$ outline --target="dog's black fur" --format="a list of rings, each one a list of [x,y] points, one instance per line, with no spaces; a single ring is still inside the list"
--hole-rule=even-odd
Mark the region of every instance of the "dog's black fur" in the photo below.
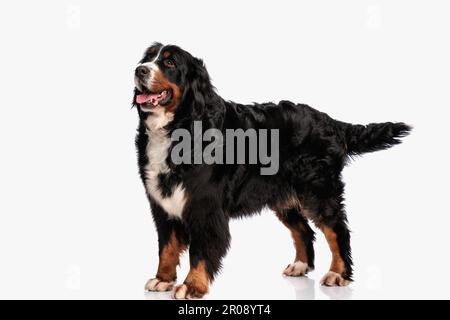
[[[269,103],[245,105],[227,101],[220,97],[213,86],[203,62],[177,46],[166,46],[156,43],[148,49],[141,63],[155,59],[156,52],[167,51],[176,64],[176,68],[166,68],[162,58],[156,62],[165,78],[180,89],[181,95],[173,111],[174,119],[166,127],[169,133],[178,128],[184,128],[192,132],[194,120],[202,121],[203,129],[216,128],[222,131],[231,128],[280,129],[279,172],[271,176],[260,175],[260,165],[231,165],[227,164],[175,165],[168,156],[166,161],[171,171],[159,176],[159,188],[164,196],[170,196],[174,186],[182,183],[185,189],[187,200],[181,219],[169,219],[168,215],[149,194],[149,199],[159,238],[160,255],[173,233],[181,244],[189,247],[191,269],[203,262],[210,281],[217,274],[230,243],[229,219],[259,213],[265,206],[273,209],[284,224],[294,233],[299,235],[306,253],[309,269],[314,267],[313,232],[306,219],[311,220],[337,243],[338,251],[332,255],[339,255],[345,266],[333,270],[347,280],[352,279],[352,261],[350,247],[350,235],[343,203],[344,185],[340,174],[351,156],[386,149],[401,142],[399,138],[406,136],[412,128],[403,123],[381,123],[364,125],[354,125],[336,120],[306,105],[289,102]],[[140,91],[135,89],[134,103],[139,113],[140,121],[136,142],[140,175],[145,184],[146,179],[145,166],[148,160],[146,152],[147,144],[152,148],[152,141],[148,141],[145,121],[150,115],[142,110],[135,100]],[[192,296],[200,296],[205,293],[190,281],[185,281]],[[338,281],[330,285],[343,284]]]

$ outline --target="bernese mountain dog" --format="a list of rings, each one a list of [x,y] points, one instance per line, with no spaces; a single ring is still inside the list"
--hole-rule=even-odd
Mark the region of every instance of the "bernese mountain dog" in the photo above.
[[[212,85],[203,61],[177,46],[155,43],[149,47],[135,70],[135,86],[133,104],[140,115],[136,141],[139,171],[146,191],[159,240],[159,263],[155,278],[150,279],[145,286],[146,291],[173,291],[174,298],[200,298],[207,293],[211,282],[217,274],[230,243],[229,219],[257,214],[264,208],[270,208],[291,233],[295,249],[295,259],[282,273],[287,276],[302,276],[314,268],[314,248],[315,234],[307,222],[312,221],[324,234],[332,254],[331,266],[320,282],[327,286],[346,286],[352,279],[352,262],[349,231],[343,202],[344,188],[341,172],[352,156],[385,149],[397,144],[412,128],[404,123],[374,123],[367,125],[356,125],[339,121],[306,105],[287,101],[246,105],[224,100]],[[180,129],[193,134],[195,121],[201,123],[202,132],[212,128],[224,133],[229,129],[278,129],[279,166],[276,174],[266,175],[260,173],[264,163],[204,163],[175,163],[170,155],[176,143],[171,134]],[[190,270],[183,283],[175,286],[177,265],[184,250],[189,252]],[[245,151],[250,147],[247,142]],[[194,157],[193,151],[188,157]]]

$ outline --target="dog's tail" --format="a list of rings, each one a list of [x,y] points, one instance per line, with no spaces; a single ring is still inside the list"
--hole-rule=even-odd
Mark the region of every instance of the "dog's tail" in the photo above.
[[[373,123],[365,126],[363,125],[354,125],[340,122],[340,125],[344,132],[347,145],[347,152],[351,155],[355,155],[387,149],[397,144],[402,143],[400,139],[408,135],[412,129],[412,127],[404,123],[394,123],[390,122],[382,123]]]

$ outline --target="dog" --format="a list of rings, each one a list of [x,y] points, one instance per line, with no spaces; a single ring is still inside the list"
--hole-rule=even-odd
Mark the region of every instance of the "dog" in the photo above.
[[[343,201],[344,187],[341,172],[352,157],[366,153],[386,149],[401,142],[400,138],[405,136],[413,129],[404,123],[375,123],[367,125],[355,125],[339,121],[306,105],[285,101],[246,105],[223,100],[213,86],[203,61],[177,46],[155,43],[147,49],[134,74],[135,85],[133,103],[138,112],[139,118],[136,140],[139,172],[145,188],[158,236],[159,248],[159,264],[155,278],[149,280],[145,286],[146,291],[172,291],[175,299],[201,298],[208,292],[210,284],[221,268],[221,262],[229,247],[230,242],[229,219],[257,214],[264,208],[270,208],[291,233],[295,249],[295,260],[282,272],[287,276],[303,276],[314,267],[314,233],[307,221],[312,221],[324,234],[332,254],[331,266],[320,282],[327,286],[346,286],[352,279],[352,262],[349,231]],[[223,133],[229,129],[264,129],[279,130],[279,168],[275,174],[261,175],[262,163],[175,163],[171,156],[176,144],[171,135],[177,130],[193,133],[195,121],[202,124],[202,132],[211,128]],[[177,267],[180,255],[187,248],[189,252],[190,270],[183,283],[175,286]]]

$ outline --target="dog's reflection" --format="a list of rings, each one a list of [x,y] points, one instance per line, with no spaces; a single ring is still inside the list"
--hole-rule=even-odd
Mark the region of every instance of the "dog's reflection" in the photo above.
[[[303,277],[284,277],[285,281],[287,281],[294,288],[297,301],[298,300],[314,300],[315,298],[315,281],[305,276],[301,276]]]
[[[295,295],[297,300],[312,300],[316,299],[315,292],[315,282],[313,279],[303,276],[301,277],[284,277],[285,281],[286,281],[293,287],[295,291]],[[330,287],[319,285],[321,292],[327,296],[331,300],[346,300],[352,298],[352,288],[348,286],[342,287]]]
[[[144,295],[144,299],[147,300],[171,300],[172,298],[172,292],[170,291],[166,292],[145,292]]]
[[[294,288],[295,292],[295,300],[312,300],[316,299],[315,290],[315,280],[312,279],[305,276],[297,277],[286,277],[285,275],[284,279]],[[320,290],[323,294],[327,296],[331,300],[347,300],[352,298],[353,290],[350,286],[340,287],[331,287],[323,286],[319,284]],[[172,292],[168,292],[145,292],[144,299],[149,300],[172,300]]]
[[[352,298],[352,289],[350,286],[338,287],[334,287],[320,286],[320,288],[321,292],[325,294],[327,296],[332,300],[348,300]]]

